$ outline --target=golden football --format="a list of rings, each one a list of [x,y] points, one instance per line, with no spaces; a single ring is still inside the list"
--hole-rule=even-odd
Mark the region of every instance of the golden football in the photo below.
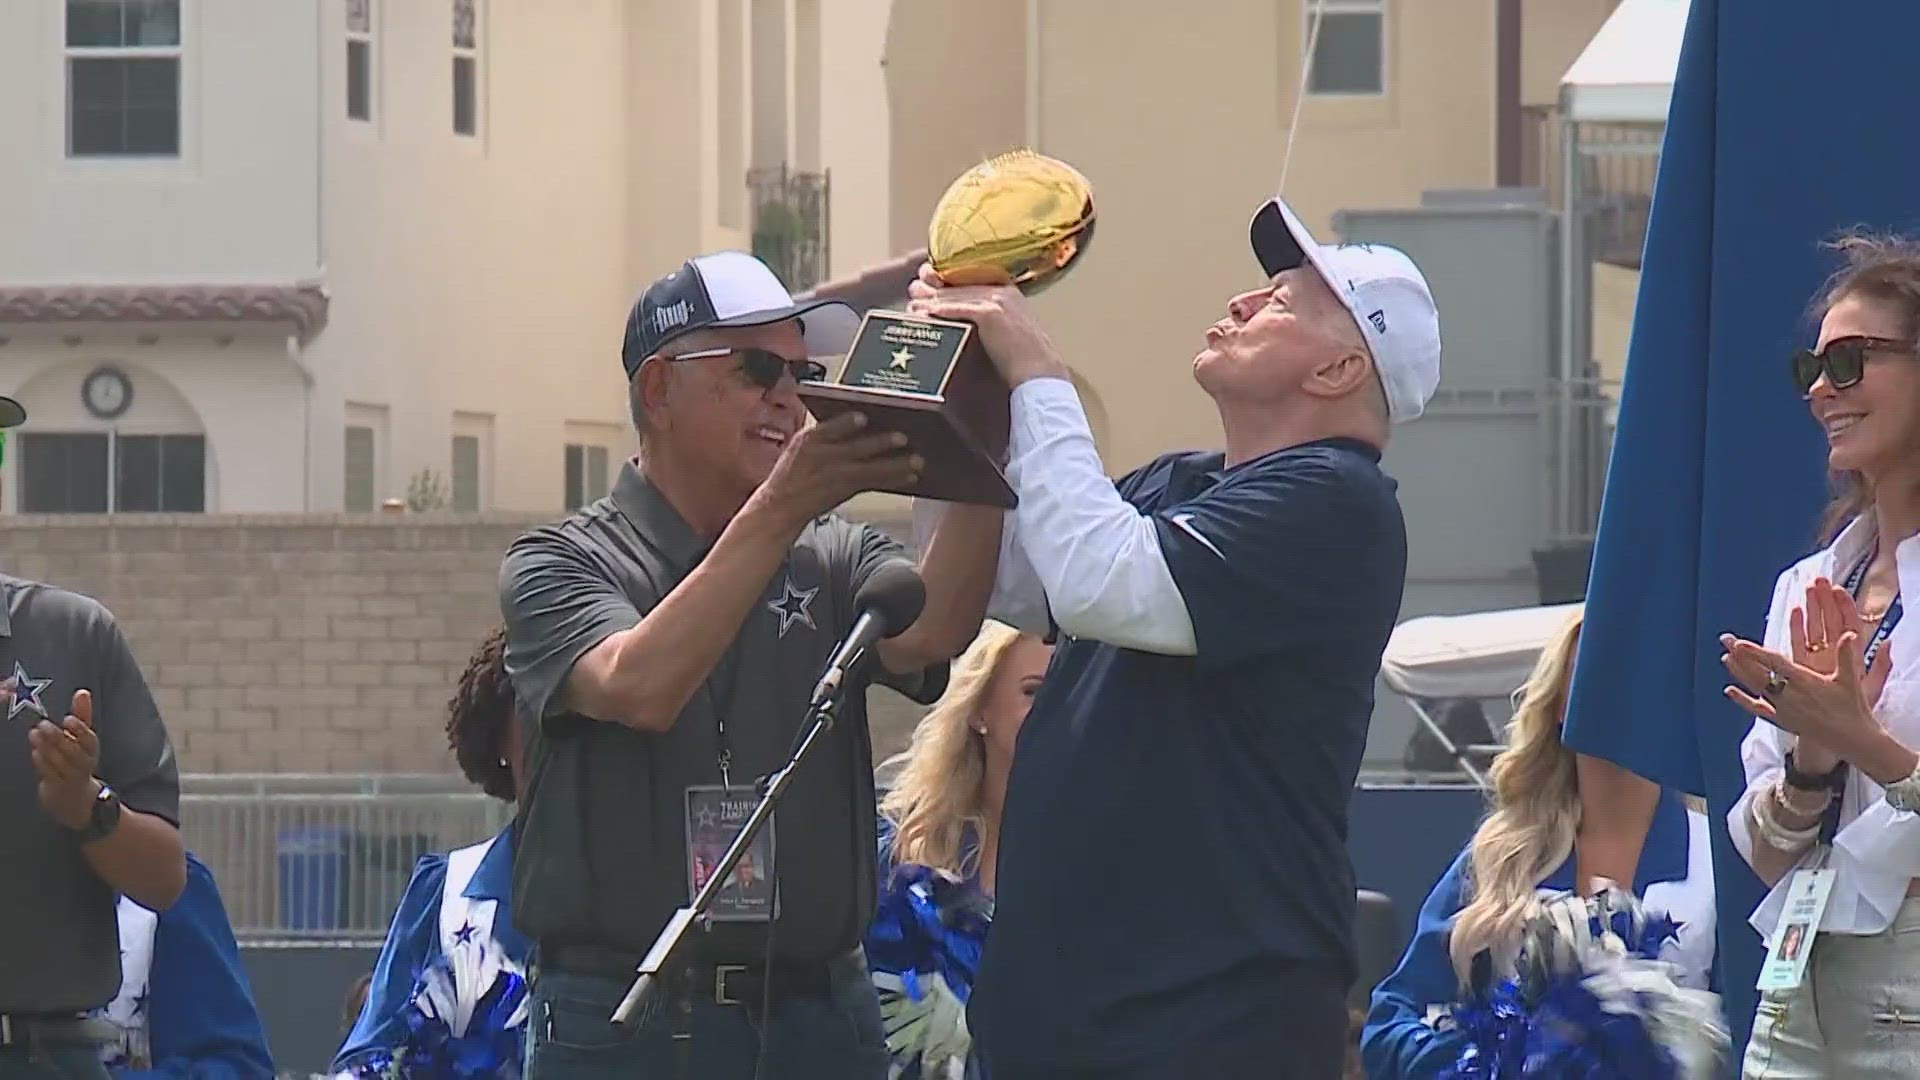
[[[947,189],[935,208],[929,228],[929,262],[948,285],[1012,284],[1031,296],[1060,278],[1086,251],[1094,230],[1095,212],[1091,185],[1083,175],[1062,161],[1024,149],[998,155],[965,172]]]

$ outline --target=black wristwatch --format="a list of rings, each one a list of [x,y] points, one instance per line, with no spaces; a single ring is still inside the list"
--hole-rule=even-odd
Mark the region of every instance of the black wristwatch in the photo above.
[[[108,837],[116,830],[120,822],[122,805],[117,793],[102,780],[93,801],[88,824],[74,833],[81,844],[91,843]]]
[[[1808,773],[1797,768],[1793,750],[1789,750],[1785,756],[1784,779],[1787,786],[1803,791],[1822,792],[1837,790],[1844,781],[1846,763],[1841,761],[1826,773]]]

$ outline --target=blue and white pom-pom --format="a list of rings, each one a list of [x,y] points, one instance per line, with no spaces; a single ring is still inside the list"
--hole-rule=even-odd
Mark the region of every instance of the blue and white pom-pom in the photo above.
[[[1659,958],[1664,945],[1676,937],[1678,926],[1664,915],[1647,913],[1629,892],[1608,886],[1589,899],[1570,894],[1550,901],[1528,927],[1517,974],[1452,1009],[1451,1026],[1467,1035],[1467,1046],[1442,1076],[1448,1080],[1515,1080],[1519,1078],[1565,1078],[1569,1080],[1706,1080],[1714,1075],[1731,1041],[1715,994],[1678,985],[1673,964]]]
[[[894,869],[867,937],[867,953],[880,1003],[890,1057],[889,1080],[960,1080],[971,1041],[965,1024],[965,1010],[991,920],[991,902],[980,891],[951,876],[923,866],[903,865]]]
[[[477,942],[475,946],[440,955],[416,976],[415,990],[401,1017],[407,1033],[397,1049],[366,1056],[345,1073],[356,1080],[496,1080],[517,1078],[521,1071],[524,1034],[530,1007],[527,982],[520,970],[494,947]]]

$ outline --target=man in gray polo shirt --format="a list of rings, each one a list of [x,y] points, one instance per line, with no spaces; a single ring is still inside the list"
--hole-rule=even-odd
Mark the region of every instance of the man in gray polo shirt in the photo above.
[[[167,733],[139,669],[111,615],[97,603],[65,590],[0,574],[0,802],[0,943],[0,1080],[50,1075],[106,1078],[98,1048],[112,1033],[83,1015],[110,1002],[120,987],[116,894],[123,893],[155,911],[171,906],[186,884],[185,853],[177,828],[178,776]],[[25,421],[25,411],[11,398],[0,397],[0,454],[6,430]]]
[[[648,288],[629,315],[622,352],[642,455],[626,464],[611,496],[514,542],[501,569],[508,669],[528,716],[530,778],[516,854],[514,922],[536,941],[528,1076],[885,1078],[886,1058],[877,1007],[859,944],[876,899],[874,789],[862,689],[854,688],[830,733],[797,774],[746,872],[737,872],[647,1013],[623,1029],[608,1022],[650,943],[703,881],[755,799],[752,784],[784,763],[803,725],[810,689],[855,617],[853,598],[865,579],[906,552],[885,534],[830,513],[851,495],[908,480],[921,464],[898,440],[849,415],[807,428],[795,381],[824,373],[810,357],[845,352],[858,319],[840,303],[797,305],[763,263],[737,251],[697,257]],[[1001,514],[994,508],[954,507],[921,556],[928,605],[912,628],[877,647],[880,680],[926,703],[943,689],[947,664],[977,633],[996,566]]]

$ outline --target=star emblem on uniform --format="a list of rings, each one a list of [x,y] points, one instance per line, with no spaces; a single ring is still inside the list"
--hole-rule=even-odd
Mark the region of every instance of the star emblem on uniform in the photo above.
[[[476,933],[476,928],[470,923],[465,923],[454,932],[454,941],[456,945],[465,945],[471,943]]]
[[[767,607],[780,618],[779,635],[782,639],[795,622],[804,624],[808,629],[818,629],[808,608],[818,591],[818,586],[805,589],[796,588],[790,576],[783,582],[783,594],[779,599],[768,602]]]
[[[20,662],[16,660],[11,677],[3,684],[9,693],[8,719],[13,720],[23,711],[30,709],[42,719],[48,719],[49,715],[39,696],[51,685],[52,679],[37,679],[31,676]]]
[[[147,989],[143,988],[132,1000],[132,1012],[135,1017],[146,1013],[149,996]]]
[[[890,367],[907,370],[915,355],[908,349],[903,347],[891,354],[891,360]]]

